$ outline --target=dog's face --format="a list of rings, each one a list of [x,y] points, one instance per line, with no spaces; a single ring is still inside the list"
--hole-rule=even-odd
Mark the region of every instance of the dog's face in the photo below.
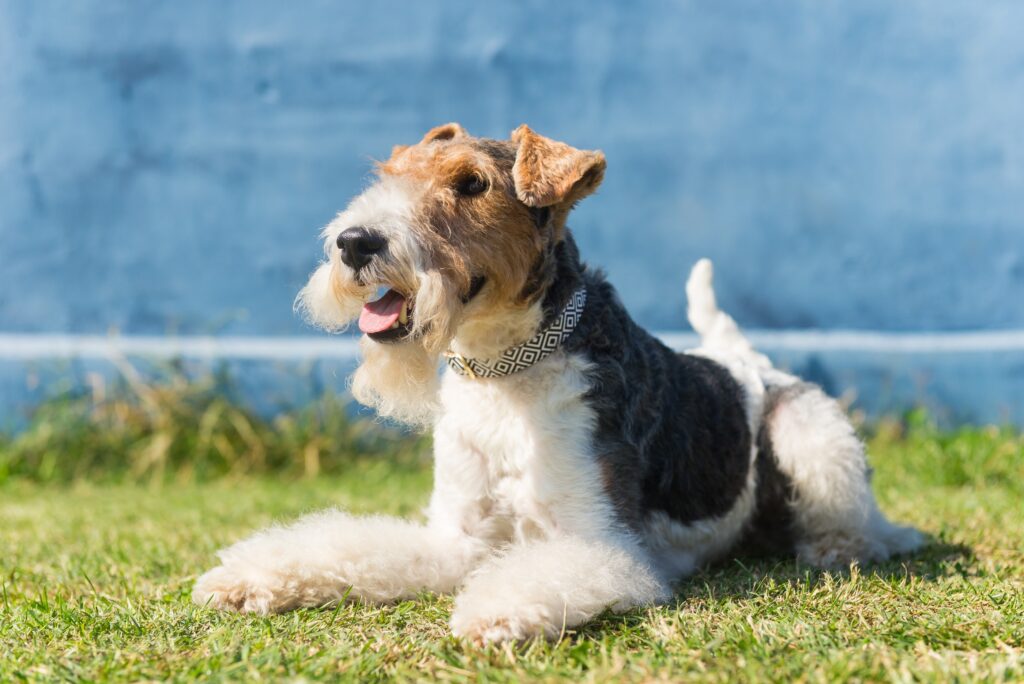
[[[356,319],[364,335],[364,357],[384,353],[371,345],[409,356],[396,348],[413,346],[437,357],[463,329],[477,321],[527,309],[542,296],[553,274],[552,249],[564,236],[565,219],[575,203],[598,188],[606,164],[601,152],[579,150],[536,134],[524,124],[503,141],[472,137],[456,123],[431,129],[416,145],[395,147],[390,158],[376,167],[376,180],[324,229],[326,261],[316,270],[296,302],[313,324],[337,331]]]
[[[389,160],[377,165],[377,179],[324,229],[326,261],[314,274],[299,299],[313,322],[328,329],[340,329],[358,317],[360,330],[376,342],[417,342],[437,351],[444,348],[469,313],[486,314],[485,307],[467,305],[480,297],[494,307],[527,305],[541,293],[545,262],[553,245],[563,237],[565,219],[572,204],[593,191],[601,181],[605,164],[601,152],[581,151],[543,137],[522,125],[507,142],[471,137],[456,123],[433,128],[417,145],[395,147]]]

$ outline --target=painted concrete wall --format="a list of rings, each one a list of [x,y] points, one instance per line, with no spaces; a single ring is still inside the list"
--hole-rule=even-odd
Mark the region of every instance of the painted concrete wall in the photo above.
[[[1001,330],[1024,326],[1024,3],[929,0],[838,2],[459,2],[99,1],[68,3],[0,0],[0,332],[289,335],[306,333],[291,313],[291,300],[318,256],[317,231],[365,182],[369,161],[441,122],[457,120],[477,134],[502,137],[523,121],[545,134],[606,152],[610,166],[602,192],[582,204],[572,222],[585,255],[603,266],[641,322],[661,330],[685,327],[683,281],[692,261],[707,254],[718,262],[720,301],[746,326],[761,328],[849,328],[888,331]],[[948,400],[955,414],[978,420],[1018,416],[1024,357],[1011,352],[982,384]],[[953,377],[923,357],[898,362],[841,357],[819,365],[836,378],[856,367],[895,378],[911,366],[932,377]],[[9,372],[5,397],[19,397],[17,370]]]

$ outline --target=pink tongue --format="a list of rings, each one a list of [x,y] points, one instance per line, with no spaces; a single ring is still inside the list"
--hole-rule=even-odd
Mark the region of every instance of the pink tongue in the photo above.
[[[390,290],[378,300],[364,304],[359,320],[359,329],[365,333],[378,333],[389,329],[398,320],[405,302],[405,298],[394,290]]]

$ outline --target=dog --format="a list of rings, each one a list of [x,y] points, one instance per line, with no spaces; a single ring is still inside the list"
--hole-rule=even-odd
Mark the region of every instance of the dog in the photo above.
[[[386,604],[424,592],[455,593],[450,625],[455,635],[482,643],[558,636],[608,610],[619,612],[669,600],[671,583],[712,562],[742,551],[794,554],[800,562],[825,569],[879,561],[920,547],[920,532],[888,522],[874,501],[863,445],[838,403],[815,386],[772,367],[715,302],[710,261],[697,262],[687,284],[688,318],[700,337],[701,347],[679,355],[634,323],[603,274],[584,265],[566,219],[575,204],[597,190],[606,170],[605,155],[546,138],[523,124],[506,140],[477,138],[454,123],[433,128],[417,145],[395,147],[389,159],[377,164],[374,182],[324,229],[325,257],[295,302],[314,325],[336,332],[358,319],[362,360],[351,381],[352,396],[383,416],[434,431],[434,488],[423,523],[334,511],[310,515],[291,525],[263,531],[220,552],[221,565],[198,578],[192,598],[203,606],[262,614],[334,604],[347,599]]]

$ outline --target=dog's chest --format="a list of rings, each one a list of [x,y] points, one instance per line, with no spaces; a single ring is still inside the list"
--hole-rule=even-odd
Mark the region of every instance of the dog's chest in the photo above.
[[[602,505],[600,478],[592,453],[593,414],[584,400],[586,389],[584,360],[559,354],[522,373],[502,379],[478,381],[448,374],[442,386],[443,416],[437,427],[438,467],[439,487],[447,487],[464,502],[464,526],[479,526],[484,536],[523,539],[548,536],[567,526],[576,527],[581,519],[594,516],[593,507]]]

